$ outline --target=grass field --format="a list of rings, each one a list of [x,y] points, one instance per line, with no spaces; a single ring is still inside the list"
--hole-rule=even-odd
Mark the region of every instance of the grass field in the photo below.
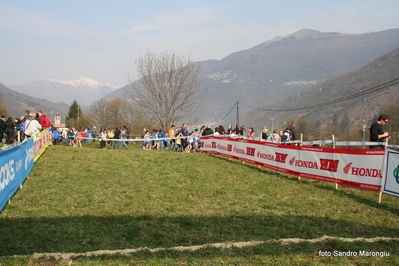
[[[382,203],[378,205],[378,193],[341,187],[336,191],[334,184],[295,178],[220,157],[191,153],[180,153],[168,151],[144,151],[137,145],[130,145],[128,150],[100,150],[98,142],[78,148],[64,146],[50,146],[36,163],[29,177],[0,215],[0,265],[103,265],[334,265],[399,265],[399,203],[397,198],[384,194]],[[389,256],[361,256],[358,251],[377,252],[389,252]],[[345,256],[343,252],[357,252],[357,256]],[[95,251],[97,256],[88,256]],[[364,238],[355,241],[351,238]],[[320,239],[324,236],[334,237]]]

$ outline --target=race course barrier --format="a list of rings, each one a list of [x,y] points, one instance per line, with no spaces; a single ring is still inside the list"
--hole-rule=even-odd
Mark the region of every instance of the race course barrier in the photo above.
[[[330,182],[345,186],[367,190],[376,191],[381,191],[383,175],[385,149],[361,149],[331,148],[316,146],[299,146],[254,140],[219,137],[201,137],[200,149],[201,153],[214,154],[246,162],[280,172],[321,181]]]
[[[0,212],[4,208],[19,188],[21,188],[23,183],[26,179],[33,168],[34,164],[47,147],[52,144],[52,134],[46,130],[43,131],[33,138],[27,139],[8,148],[1,150],[0,155]]]

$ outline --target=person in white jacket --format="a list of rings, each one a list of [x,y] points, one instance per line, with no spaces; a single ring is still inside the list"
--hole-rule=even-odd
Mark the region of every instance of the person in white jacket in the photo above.
[[[42,127],[36,118],[36,114],[34,113],[30,113],[29,116],[28,120],[25,123],[25,135],[28,137],[32,137],[39,133],[41,131]]]

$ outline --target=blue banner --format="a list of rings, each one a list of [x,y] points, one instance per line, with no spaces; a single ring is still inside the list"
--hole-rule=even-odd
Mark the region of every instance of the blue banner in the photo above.
[[[9,199],[13,196],[20,186],[25,180],[32,169],[34,164],[34,140],[29,140],[25,141],[19,145],[7,150],[0,153],[0,210],[3,210]]]

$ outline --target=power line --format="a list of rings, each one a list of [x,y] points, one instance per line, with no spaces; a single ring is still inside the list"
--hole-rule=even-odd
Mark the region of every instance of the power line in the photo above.
[[[240,103],[245,106],[254,109],[264,111],[295,111],[311,109],[321,107],[323,107],[327,105],[330,105],[348,100],[356,98],[370,93],[378,91],[383,90],[397,84],[399,84],[399,78],[390,81],[376,86],[351,95],[342,97],[337,99],[324,102],[308,106],[298,107],[299,108],[283,109],[268,109],[253,107],[248,105],[241,102]]]
[[[235,103],[227,114],[220,120],[218,121],[223,122],[226,117],[230,114],[235,107],[236,105],[236,103]]]

